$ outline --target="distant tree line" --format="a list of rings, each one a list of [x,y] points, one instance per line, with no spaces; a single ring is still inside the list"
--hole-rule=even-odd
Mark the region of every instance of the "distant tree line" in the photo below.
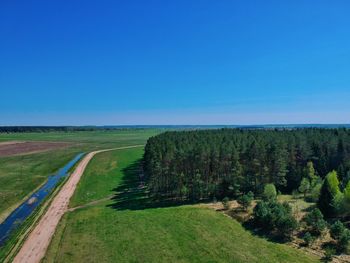
[[[288,193],[298,189],[307,195],[310,187],[314,187],[320,192],[321,182],[329,172],[335,170],[339,179],[339,190],[343,192],[350,178],[350,130],[344,128],[336,129],[328,129],[308,128],[306,129],[280,129],[258,130],[234,129],[179,131],[166,132],[149,139],[145,148],[144,161],[144,171],[149,184],[150,192],[155,196],[167,197],[182,200],[198,200],[209,198],[237,197],[250,191],[257,196],[261,195],[266,184],[274,184],[279,192]]]
[[[0,126],[0,133],[16,133],[37,132],[63,132],[84,131],[101,131],[120,130],[141,129],[145,129],[147,128],[140,127],[134,126],[136,127],[128,126],[125,127],[121,126]]]

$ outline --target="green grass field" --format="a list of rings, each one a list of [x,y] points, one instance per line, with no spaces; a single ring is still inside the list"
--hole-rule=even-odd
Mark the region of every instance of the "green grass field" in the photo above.
[[[135,148],[112,151],[96,155],[89,164],[70,202],[70,207],[74,207],[107,197],[115,194],[115,190],[116,186],[121,185],[122,177],[121,175],[126,168],[130,165],[130,161],[137,160],[142,157],[143,152],[143,148],[139,148]]]
[[[85,143],[89,145],[103,146],[104,145],[119,145],[117,146],[127,145],[130,143],[144,143],[147,138],[160,132],[160,130],[152,129],[125,129],[127,130],[93,131],[84,131],[62,132],[53,132],[31,133],[9,133],[11,134],[4,133],[0,134],[0,142],[7,141],[15,140],[36,141],[60,141],[81,143]]]
[[[142,151],[138,149],[127,149],[99,154],[90,164],[80,182],[71,202],[71,207],[83,206],[73,211],[67,212],[60,223],[50,246],[44,262],[317,262],[317,259],[285,245],[273,243],[253,235],[247,231],[236,221],[224,215],[213,210],[192,205],[160,207],[149,202],[145,196],[144,191],[137,188],[138,168],[137,161],[142,157]],[[105,200],[112,194],[116,194],[112,200]]]
[[[30,193],[44,182],[46,181],[48,175],[53,173],[62,167],[78,153],[80,149],[68,149],[66,150],[58,150],[42,153],[31,154],[18,156],[4,157],[0,158],[0,220],[4,218],[7,214],[17,206],[20,201],[26,197]]]
[[[78,153],[91,151],[97,149],[103,149],[131,145],[144,144],[150,136],[160,132],[157,130],[144,130],[129,130],[81,132],[58,132],[36,133],[24,133],[0,134],[0,142],[16,140],[25,141],[60,141],[71,142],[73,146],[63,149],[50,151],[9,157],[0,157],[0,222],[27,196],[46,181],[47,177],[55,172],[62,167]]]

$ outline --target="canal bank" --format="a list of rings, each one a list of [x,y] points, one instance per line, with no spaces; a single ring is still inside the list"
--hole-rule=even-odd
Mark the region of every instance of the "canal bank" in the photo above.
[[[48,178],[48,180],[33,193],[4,220],[0,226],[0,237],[2,241],[2,245],[0,247],[0,259],[1,263],[9,254],[12,254],[16,247],[20,245],[33,228],[42,215],[46,210],[54,197],[59,191],[69,177],[69,172],[74,169],[81,159],[84,154],[79,154],[56,173]]]

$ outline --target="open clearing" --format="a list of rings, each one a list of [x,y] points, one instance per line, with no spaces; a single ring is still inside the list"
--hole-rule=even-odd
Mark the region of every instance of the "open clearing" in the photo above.
[[[285,245],[273,243],[253,235],[247,231],[236,221],[211,209],[193,205],[163,207],[153,203],[149,203],[143,189],[138,188],[139,161],[143,153],[142,149],[129,149],[102,153],[96,156],[88,166],[79,184],[70,204],[71,207],[82,206],[65,214],[62,219],[47,252],[44,262],[317,262],[317,258]],[[114,197],[109,201],[107,197],[114,193]]]

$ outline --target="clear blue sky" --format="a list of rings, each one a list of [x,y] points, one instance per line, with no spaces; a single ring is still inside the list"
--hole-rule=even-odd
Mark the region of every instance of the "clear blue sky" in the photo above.
[[[25,1],[1,0],[0,5],[0,125],[171,124],[250,124],[283,123],[350,123],[350,1],[247,1],[243,0],[227,1],[200,0],[194,1],[61,1]]]

